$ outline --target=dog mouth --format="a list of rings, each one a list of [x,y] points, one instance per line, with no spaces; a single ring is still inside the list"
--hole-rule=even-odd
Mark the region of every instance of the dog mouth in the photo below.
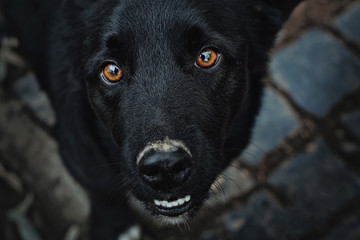
[[[181,198],[171,198],[167,200],[162,200],[154,199],[151,203],[150,205],[158,214],[171,217],[176,217],[184,214],[190,210],[192,205],[192,199],[191,195],[186,195],[185,197]]]

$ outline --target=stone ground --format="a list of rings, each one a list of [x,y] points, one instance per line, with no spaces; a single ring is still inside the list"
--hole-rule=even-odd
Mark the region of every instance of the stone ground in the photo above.
[[[267,240],[317,239],[336,240],[360,240],[360,1],[350,0],[309,0],[295,11],[291,19],[285,26],[277,45],[273,51],[268,75],[264,80],[267,86],[261,113],[257,121],[252,142],[240,158],[235,161],[226,178],[221,181],[229,203],[225,205],[214,203],[221,213],[205,225],[207,230],[195,233],[186,233],[182,238],[212,240],[222,239]],[[51,127],[55,120],[46,102],[46,96],[39,93],[35,78],[28,70],[22,60],[17,54],[5,54],[16,48],[16,40],[3,37],[0,67],[0,79],[6,79],[1,84],[2,89],[12,89],[13,97],[22,102],[36,124],[46,129],[51,135]],[[9,184],[9,179],[17,178],[24,179],[0,163],[0,232],[0,236],[7,240],[19,239],[26,240],[42,239],[30,217],[17,221],[13,211],[23,205],[26,194],[14,194],[14,184]],[[71,237],[68,233],[66,239],[76,239],[76,234]],[[4,26],[0,25],[0,34]],[[9,196],[5,201],[3,196]]]

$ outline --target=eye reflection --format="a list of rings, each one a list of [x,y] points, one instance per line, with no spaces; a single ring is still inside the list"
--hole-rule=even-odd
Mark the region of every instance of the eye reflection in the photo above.
[[[108,64],[103,70],[103,74],[106,79],[111,82],[115,82],[119,81],[123,77],[123,73],[122,69],[117,66],[118,65],[112,64]]]
[[[211,67],[215,65],[217,58],[218,60],[218,54],[213,50],[208,48],[206,49],[205,49],[198,55],[196,63],[197,66],[203,68],[207,68]]]

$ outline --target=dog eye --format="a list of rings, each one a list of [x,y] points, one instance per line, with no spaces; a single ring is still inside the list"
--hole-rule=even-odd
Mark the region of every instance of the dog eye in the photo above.
[[[218,57],[218,55],[214,50],[207,48],[208,49],[204,49],[198,56],[196,62],[196,66],[202,68],[209,68],[215,65],[217,61]]]
[[[123,77],[123,73],[122,69],[117,66],[118,65],[113,64],[109,64],[105,66],[102,73],[105,78],[110,82],[115,83],[113,82],[118,82]]]

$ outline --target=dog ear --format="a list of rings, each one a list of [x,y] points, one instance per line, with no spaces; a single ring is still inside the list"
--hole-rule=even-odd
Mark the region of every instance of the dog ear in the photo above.
[[[78,8],[83,9],[87,7],[90,3],[95,2],[95,0],[66,0],[63,2],[64,6],[65,6],[69,8]]]
[[[259,1],[255,4],[255,8],[259,11],[264,11],[266,8],[266,11],[272,10],[273,15],[275,11],[276,13],[276,18],[282,22],[286,21],[294,9],[299,3],[303,1],[304,0],[262,0],[260,1]]]
[[[273,44],[273,40],[275,39],[283,24],[288,18],[294,9],[302,0],[260,0],[251,2],[251,10],[256,21],[252,27],[250,35],[253,42],[255,42],[257,46],[256,49],[262,49],[262,51],[267,52],[271,48]]]
[[[278,11],[280,15],[280,19],[285,22],[293,10],[299,3],[303,1],[304,0],[263,0],[263,2],[272,8],[277,10]]]

